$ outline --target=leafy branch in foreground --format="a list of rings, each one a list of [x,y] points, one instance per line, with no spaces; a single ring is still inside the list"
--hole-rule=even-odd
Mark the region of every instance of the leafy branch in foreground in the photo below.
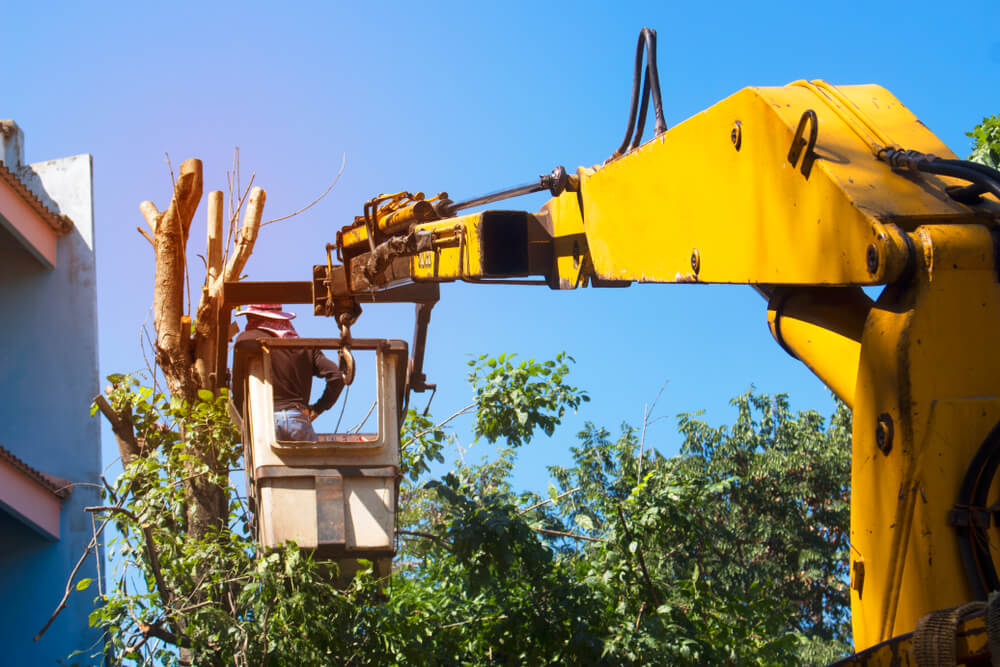
[[[986,165],[995,169],[1000,169],[1000,114],[987,117],[970,132],[966,133],[973,140],[973,150],[968,159]]]
[[[567,383],[569,357],[549,363],[515,363],[506,354],[502,360],[486,357],[473,361],[473,403],[455,415],[471,414],[479,436],[498,442],[494,455],[478,464],[458,463],[440,479],[430,478],[429,462],[442,460],[450,437],[445,424],[411,412],[406,424],[398,551],[392,579],[379,582],[368,566],[344,589],[333,588],[331,567],[287,544],[277,551],[263,552],[247,532],[247,506],[224,473],[240,467],[238,440],[226,413],[227,393],[200,392],[193,403],[173,402],[125,376],[115,376],[109,403],[117,415],[130,415],[143,454],[107,493],[114,505],[94,509],[116,524],[117,570],[110,592],[99,600],[90,622],[109,631],[113,663],[276,665],[493,664],[818,664],[846,651],[846,562],[849,413],[842,405],[828,425],[814,412],[791,413],[784,397],[745,395],[733,400],[738,416],[733,426],[713,427],[688,414],[678,420],[684,444],[679,455],[666,458],[625,425],[617,438],[590,424],[579,435],[571,466],[550,468],[554,481],[547,498],[515,491],[510,482],[517,450],[586,399]],[[207,476],[227,490],[228,521],[201,537],[191,533],[182,489],[195,476]],[[193,437],[216,457],[211,462],[189,456]]]
[[[124,445],[131,456],[122,475],[105,493],[115,504],[89,508],[116,526],[117,534],[110,545],[117,566],[110,592],[99,600],[90,623],[108,631],[110,653],[116,662],[152,660],[160,664],[328,664],[350,654],[355,664],[379,664],[419,656],[403,637],[372,630],[386,614],[385,583],[377,581],[368,567],[344,591],[333,588],[332,564],[318,563],[289,543],[276,552],[262,552],[248,532],[248,506],[230,482],[229,474],[241,468],[239,437],[228,416],[228,391],[198,390],[191,403],[159,393],[126,375],[112,376],[108,397],[97,399],[91,413],[101,410],[128,439]],[[404,470],[416,480],[432,460],[439,460],[446,441],[444,426],[411,413],[404,429]],[[226,491],[226,520],[209,530],[191,524],[188,489],[196,479]],[[577,405],[579,393],[557,380],[545,400],[517,406],[528,413],[527,423],[555,426],[567,407]],[[520,378],[549,375],[541,364],[509,370]],[[503,399],[494,392],[478,392],[470,410],[488,400],[495,409]],[[392,599],[408,600],[402,575],[392,583]],[[530,440],[534,429],[519,423],[516,434],[520,442]],[[509,385],[505,372],[492,372],[491,381]],[[447,551],[456,546],[442,539]],[[423,601],[410,600],[421,609]],[[501,426],[495,437],[505,436]]]

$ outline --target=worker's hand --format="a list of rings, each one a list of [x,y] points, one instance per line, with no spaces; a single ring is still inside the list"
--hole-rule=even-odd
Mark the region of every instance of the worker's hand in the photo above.
[[[319,416],[319,413],[310,407],[305,407],[304,413],[311,423]]]

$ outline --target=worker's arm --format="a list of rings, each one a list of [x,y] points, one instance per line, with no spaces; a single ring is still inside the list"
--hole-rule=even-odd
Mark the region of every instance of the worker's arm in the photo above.
[[[316,402],[309,407],[312,419],[332,407],[338,398],[344,387],[344,381],[338,366],[319,350],[313,350],[313,375],[326,380],[324,392]]]

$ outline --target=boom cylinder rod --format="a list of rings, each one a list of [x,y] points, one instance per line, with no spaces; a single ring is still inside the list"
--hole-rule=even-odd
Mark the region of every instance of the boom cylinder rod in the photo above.
[[[488,204],[498,201],[534,193],[549,189],[548,185],[541,182],[530,183],[494,192],[475,198],[453,204],[448,208],[453,212]]]
[[[507,199],[548,190],[553,196],[557,196],[567,188],[570,180],[564,167],[559,166],[550,174],[539,175],[537,182],[525,184],[494,192],[475,198],[449,205],[448,210],[451,215],[458,211]]]

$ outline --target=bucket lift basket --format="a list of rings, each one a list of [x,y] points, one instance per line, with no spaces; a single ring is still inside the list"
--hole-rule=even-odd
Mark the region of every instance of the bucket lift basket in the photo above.
[[[353,339],[350,349],[376,351],[377,391],[377,433],[320,434],[317,442],[280,441],[276,439],[269,351],[279,348],[308,349],[339,349],[340,339],[301,338],[273,339],[243,343],[234,351],[233,387],[240,386],[243,405],[235,406],[243,417],[240,426],[243,435],[248,486],[257,538],[263,548],[273,548],[290,539],[301,548],[312,550],[319,559],[338,561],[343,576],[356,569],[358,557],[371,560],[378,575],[387,576],[395,550],[395,527],[399,481],[399,436],[403,409],[408,357],[407,343],[399,340]]]

